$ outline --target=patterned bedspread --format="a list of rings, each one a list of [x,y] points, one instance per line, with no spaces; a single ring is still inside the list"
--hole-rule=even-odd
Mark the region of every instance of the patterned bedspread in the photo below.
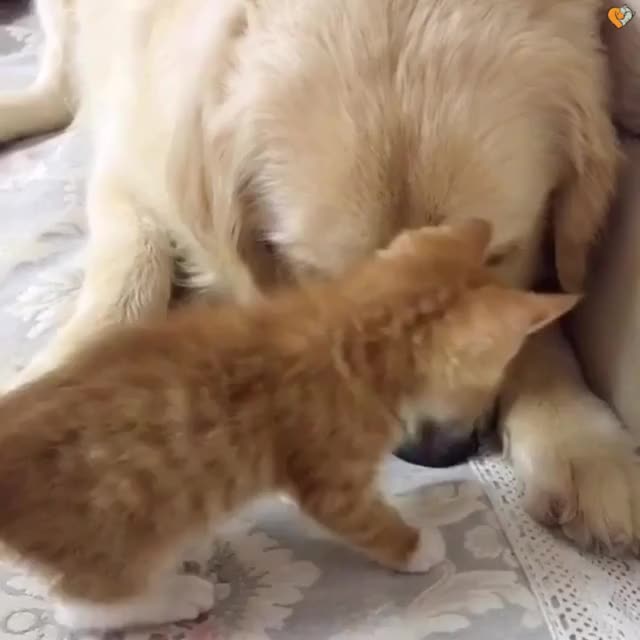
[[[373,566],[303,520],[292,505],[274,501],[261,503],[225,527],[211,544],[207,557],[190,568],[216,580],[218,601],[208,620],[129,634],[129,638],[169,639],[282,640],[447,640],[547,640],[552,636],[520,563],[514,554],[488,498],[469,467],[433,472],[391,459],[386,470],[384,487],[413,518],[440,527],[447,543],[447,559],[426,576],[399,576]],[[0,210],[3,216],[0,237],[0,383],[13,374],[44,342],[69,310],[82,278],[84,236],[83,195],[87,150],[81,133],[71,130],[45,139],[32,140],[0,150]],[[71,638],[70,633],[53,622],[48,601],[36,579],[9,565],[0,565],[0,640],[18,636],[23,640]],[[17,3],[0,3],[0,89],[24,86],[34,77],[41,35],[33,17]],[[507,486],[515,486],[499,460],[480,473],[488,486],[494,485],[496,505],[514,502],[518,497],[501,495],[494,479],[504,472]],[[511,537],[548,535],[521,514],[511,524]],[[595,640],[603,636],[583,636]]]

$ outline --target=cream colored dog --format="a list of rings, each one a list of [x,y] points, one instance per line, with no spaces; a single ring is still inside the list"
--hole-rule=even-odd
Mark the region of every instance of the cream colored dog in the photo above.
[[[603,223],[614,184],[619,153],[608,114],[605,65],[597,35],[602,10],[600,0],[348,0],[39,0],[38,7],[47,38],[40,76],[29,91],[0,97],[0,140],[67,126],[78,106],[93,136],[95,151],[87,201],[91,246],[85,281],[75,312],[48,349],[29,366],[19,383],[56,366],[104,326],[167,312],[175,254],[183,256],[191,285],[249,300],[280,278],[335,274],[385,243],[401,229],[479,215],[491,221],[496,231],[490,260],[507,281],[528,286],[540,276],[543,235],[550,229],[559,281],[567,291],[582,288],[590,245]],[[630,442],[611,411],[586,388],[569,345],[556,327],[532,340],[513,370],[503,394],[502,419],[510,456],[526,490],[526,506],[536,518],[562,527],[576,542],[613,549],[635,549],[640,541],[640,471]]]

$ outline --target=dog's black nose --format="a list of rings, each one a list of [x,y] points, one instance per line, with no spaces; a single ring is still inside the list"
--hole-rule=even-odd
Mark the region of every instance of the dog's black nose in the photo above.
[[[429,422],[422,425],[416,437],[406,443],[395,452],[396,457],[413,464],[428,467],[441,468],[454,466],[465,462],[478,453],[480,444],[477,429],[461,435],[459,430]]]

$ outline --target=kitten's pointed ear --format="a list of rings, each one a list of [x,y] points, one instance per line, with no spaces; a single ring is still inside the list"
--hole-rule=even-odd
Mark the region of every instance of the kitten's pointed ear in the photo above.
[[[503,324],[503,328],[516,332],[517,336],[523,339],[547,326],[571,310],[582,296],[569,294],[543,294],[511,289],[505,289],[491,286],[484,289],[485,302],[489,304],[495,319]]]
[[[465,311],[472,331],[489,336],[496,361],[501,365],[503,356],[509,359],[515,355],[528,337],[549,325],[571,310],[581,298],[579,295],[563,294],[542,294],[507,288],[494,285],[490,285],[474,290],[473,297],[481,312]]]
[[[523,308],[527,313],[529,322],[527,332],[528,335],[536,332],[558,319],[570,311],[581,299],[581,295],[557,294],[522,293],[523,299]]]
[[[484,262],[492,236],[492,225],[485,220],[477,218],[470,218],[451,225],[450,230],[452,236],[462,243],[467,251],[467,256],[480,262]]]

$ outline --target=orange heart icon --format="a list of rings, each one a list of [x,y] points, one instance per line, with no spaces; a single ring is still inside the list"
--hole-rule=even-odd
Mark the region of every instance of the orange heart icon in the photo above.
[[[619,7],[614,7],[610,8],[607,15],[611,23],[617,28],[621,28],[627,24],[630,21],[634,14],[632,10],[626,5]]]

